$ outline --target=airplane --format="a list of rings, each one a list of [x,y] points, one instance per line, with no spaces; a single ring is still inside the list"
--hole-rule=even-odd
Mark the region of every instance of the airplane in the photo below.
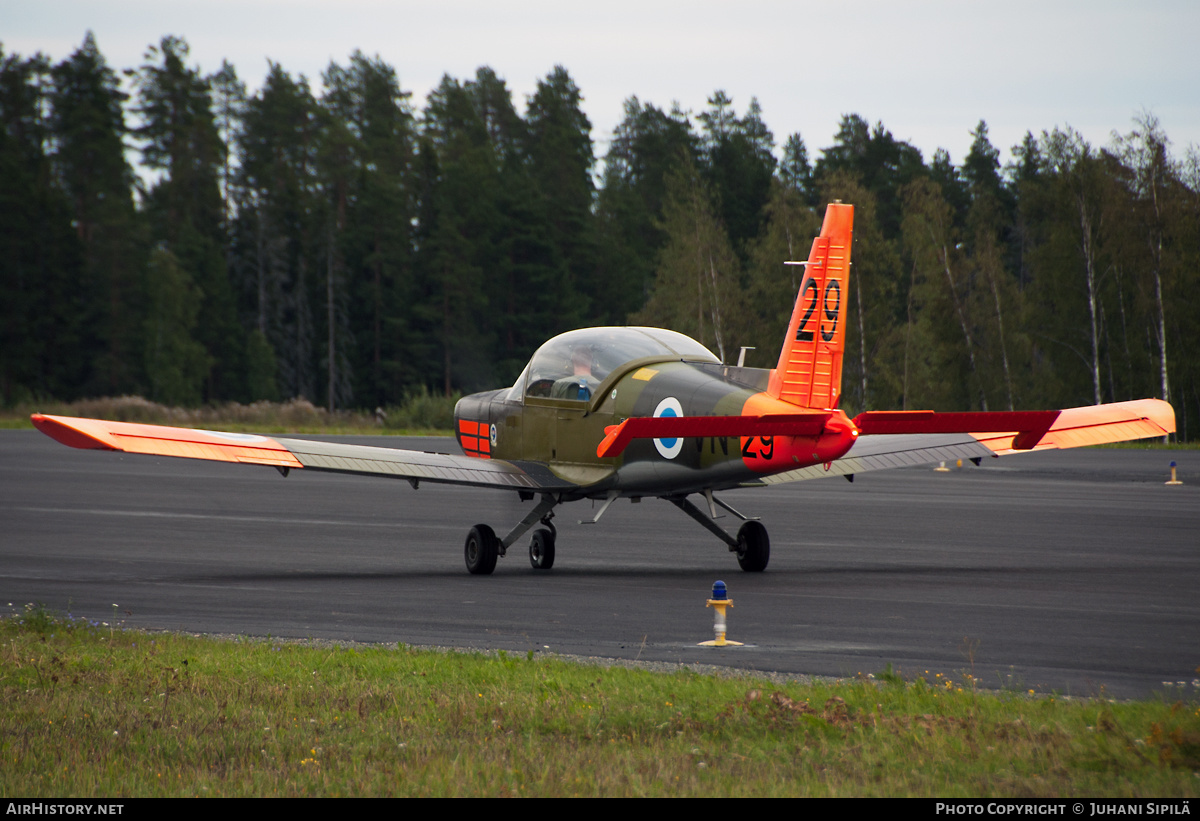
[[[854,206],[837,202],[827,205],[820,234],[813,242],[776,368],[762,369],[725,364],[697,341],[674,331],[644,327],[599,327],[566,332],[542,344],[512,387],[462,397],[455,407],[456,438],[465,456],[34,414],[36,428],[68,446],[274,466],[285,477],[293,470],[329,471],[404,479],[415,489],[424,481],[509,490],[536,505],[500,539],[487,523],[471,527],[464,544],[464,561],[470,574],[491,575],[499,558],[535,525],[528,550],[531,567],[548,571],[555,563],[555,509],[564,503],[588,499],[602,503],[588,523],[597,523],[616,499],[662,498],[673,504],[727,545],[744,571],[764,571],[770,559],[769,533],[760,522],[735,510],[718,492],[837,475],[852,480],[857,473],[880,469],[995,456],[1049,448],[1065,448],[1166,435],[1175,430],[1174,411],[1166,401],[1150,399],[1050,411],[987,412],[865,411],[851,420],[839,407]],[[735,536],[717,524],[718,506],[743,522]]]

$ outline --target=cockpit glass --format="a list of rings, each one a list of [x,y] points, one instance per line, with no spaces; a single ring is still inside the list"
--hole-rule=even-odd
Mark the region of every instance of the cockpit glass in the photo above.
[[[585,328],[566,333],[549,340],[539,348],[509,394],[509,399],[516,399],[523,385],[527,396],[587,400],[594,389],[615,369],[634,359],[656,356],[706,362],[719,362],[710,351],[685,335],[661,329],[625,327]]]

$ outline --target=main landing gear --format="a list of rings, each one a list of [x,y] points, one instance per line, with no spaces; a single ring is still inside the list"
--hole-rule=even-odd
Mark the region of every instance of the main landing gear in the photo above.
[[[541,528],[535,531],[529,547],[529,555],[531,566],[537,570],[548,570],[552,568],[555,560],[555,549],[556,533],[551,523],[548,528]]]
[[[490,575],[494,570],[498,558],[505,555],[508,548],[535,524],[540,522],[543,526],[534,532],[529,549],[530,565],[537,570],[549,570],[554,566],[556,531],[551,521],[554,515],[552,511],[559,501],[549,494],[543,494],[540,503],[502,539],[497,538],[492,528],[485,524],[477,524],[469,531],[464,547],[464,560],[469,573],[473,575]]]
[[[556,530],[552,522],[554,508],[560,500],[544,493],[538,505],[502,539],[498,538],[492,528],[485,524],[478,524],[469,531],[464,548],[464,557],[467,570],[473,575],[489,575],[494,571],[498,558],[505,555],[508,548],[537,523],[543,526],[534,531],[529,547],[530,564],[534,570],[550,570],[555,562]],[[704,496],[708,504],[708,516],[684,496],[665,497],[671,502],[719,538],[736,556],[741,569],[748,572],[761,572],[768,566],[770,555],[770,541],[766,528],[758,521],[745,516],[722,500],[715,498],[711,491],[705,491]],[[716,524],[718,506],[742,520],[736,539]],[[615,492],[610,494],[595,517],[586,523],[595,523],[617,496]]]
[[[736,556],[741,569],[748,572],[760,572],[766,569],[770,556],[770,544],[767,530],[758,520],[747,517],[722,500],[715,498],[710,490],[706,490],[704,494],[711,515],[707,516],[684,496],[666,498],[725,543]],[[735,539],[713,521],[718,518],[717,505],[744,521]]]
[[[500,543],[491,527],[485,524],[478,524],[471,529],[467,537],[464,550],[465,563],[469,572],[473,575],[487,575],[493,573],[500,551]]]
[[[768,565],[770,554],[769,537],[765,527],[758,521],[750,520],[745,522],[739,530],[737,539],[738,545],[736,552],[738,563],[743,571],[754,572],[762,572]]]

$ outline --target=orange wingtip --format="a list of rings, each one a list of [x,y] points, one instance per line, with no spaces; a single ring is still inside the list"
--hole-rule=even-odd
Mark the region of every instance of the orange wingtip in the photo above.
[[[1054,448],[1062,449],[1166,436],[1176,430],[1174,411],[1169,403],[1154,398],[1116,403],[1072,408],[1061,411],[1047,433],[1033,446],[1039,449]],[[984,444],[997,453],[1007,453],[1013,450],[1005,439],[982,434],[973,434]]]
[[[295,468],[304,467],[297,458],[281,444],[267,437],[251,435],[81,418],[54,416],[36,413],[31,415],[31,421],[42,432],[61,443],[75,448],[112,450],[126,452]]]

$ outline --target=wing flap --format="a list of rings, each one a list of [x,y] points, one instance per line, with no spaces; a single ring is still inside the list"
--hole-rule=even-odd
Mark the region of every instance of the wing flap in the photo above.
[[[821,434],[832,413],[825,411],[817,411],[811,413],[753,416],[631,417],[614,426],[607,427],[605,437],[597,448],[597,455],[602,458],[619,456],[633,439],[646,438],[650,439],[675,438],[788,435],[797,436],[816,436]]]

